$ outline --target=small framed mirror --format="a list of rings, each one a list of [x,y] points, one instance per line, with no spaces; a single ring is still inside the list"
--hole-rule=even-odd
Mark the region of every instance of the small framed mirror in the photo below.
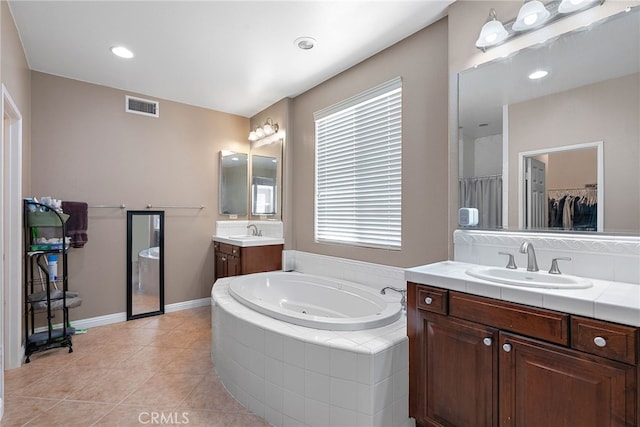
[[[248,209],[248,154],[228,151],[224,150],[220,152],[220,162],[219,213],[225,215],[247,215]]]
[[[251,183],[252,203],[252,215],[273,215],[277,213],[277,197],[278,191],[277,180],[278,176],[277,173],[278,169],[277,158],[268,156],[252,155],[251,160],[252,165],[251,170],[252,179]]]
[[[127,211],[127,320],[156,315],[164,314],[164,211],[145,211]]]

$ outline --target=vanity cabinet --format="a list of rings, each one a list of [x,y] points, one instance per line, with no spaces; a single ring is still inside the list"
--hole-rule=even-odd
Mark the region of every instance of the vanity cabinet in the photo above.
[[[582,426],[638,426],[638,329],[630,327],[538,308],[408,282],[408,332],[410,343],[409,369],[410,373],[410,415],[416,419],[418,426]]]
[[[220,278],[262,272],[273,271],[282,269],[282,256],[283,244],[243,247],[220,242],[214,242],[215,272],[215,280]]]

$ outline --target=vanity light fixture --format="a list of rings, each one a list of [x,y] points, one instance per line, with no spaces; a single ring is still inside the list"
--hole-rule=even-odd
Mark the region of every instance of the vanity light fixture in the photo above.
[[[602,5],[605,0],[555,0],[551,1],[545,5],[540,0],[526,0],[520,9],[516,19],[503,25],[497,18],[495,9],[490,9],[489,17],[482,28],[478,39],[475,46],[484,52],[491,47],[496,46],[510,39],[526,32],[531,31],[575,13],[581,12],[597,5]]]
[[[278,132],[279,128],[278,124],[273,122],[271,118],[268,118],[262,127],[259,127],[249,133],[248,140],[252,142],[257,141],[261,139],[272,135]]]
[[[550,18],[551,14],[539,0],[527,0],[520,9],[517,18],[512,27],[514,31],[523,31],[539,27],[541,26]]]
[[[501,22],[497,19],[497,15],[495,9],[491,8],[486,22],[483,26],[476,44],[477,47],[489,47],[500,43],[506,39],[508,35],[508,33]]]

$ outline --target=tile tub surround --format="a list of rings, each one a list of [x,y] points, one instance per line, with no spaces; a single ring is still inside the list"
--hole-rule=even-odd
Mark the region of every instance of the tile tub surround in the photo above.
[[[398,288],[406,289],[403,268],[389,266],[347,259],[292,250],[284,250],[283,255],[283,271],[293,271],[355,282],[379,290],[386,286],[392,286]]]
[[[239,303],[228,294],[229,278],[217,280],[212,290],[212,356],[217,372],[228,391],[245,407],[275,426],[303,425],[308,426],[363,426],[406,427],[412,425],[408,415],[408,342],[405,317],[386,327],[361,331],[322,331],[285,323],[258,313]]]
[[[640,326],[640,285],[596,279],[592,279],[593,287],[586,289],[547,289],[507,285],[499,284],[475,278],[466,274],[466,270],[478,265],[455,261],[445,261],[441,262],[407,269],[405,273],[406,280],[417,283],[518,303],[624,324],[636,327]]]
[[[531,241],[535,249],[540,270],[548,272],[553,258],[564,257],[571,257],[572,261],[559,261],[559,268],[564,273],[573,275],[610,281],[630,283],[640,285],[640,237],[591,234],[543,233],[512,232],[500,231],[468,230],[462,229],[454,231],[454,260],[481,265],[500,266],[504,267],[507,263],[507,257],[497,252],[508,252],[513,254],[518,267],[526,267],[526,254],[519,253],[518,249],[524,240]]]

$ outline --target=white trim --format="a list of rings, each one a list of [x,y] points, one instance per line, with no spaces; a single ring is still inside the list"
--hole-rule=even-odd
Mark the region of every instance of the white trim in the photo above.
[[[196,308],[204,306],[209,306],[211,303],[211,297],[207,297],[199,299],[181,302],[170,304],[165,306],[165,312],[167,313]]]
[[[583,143],[563,146],[546,148],[528,151],[519,153],[518,158],[518,225],[519,229],[525,229],[524,224],[525,216],[523,207],[524,187],[524,158],[550,153],[595,148],[597,149],[597,232],[604,232],[604,152],[603,141],[595,141],[593,142]]]
[[[22,359],[24,344],[22,340],[22,256],[22,134],[22,116],[6,87],[2,84],[2,98],[1,109],[3,149],[8,158],[3,160],[8,167],[3,173],[7,181],[3,185],[8,192],[4,200],[10,201],[3,208],[4,220],[7,232],[4,237],[5,253],[4,265],[6,269],[4,276],[5,283],[12,285],[0,290],[3,299],[0,311],[4,323],[3,338],[3,369],[11,369],[19,367]],[[9,130],[5,129],[5,116],[10,119]],[[9,140],[3,141],[8,130]]]
[[[126,312],[121,312],[95,317],[71,321],[72,327],[79,329],[85,329],[117,323],[126,322]],[[165,313],[175,312],[205,306],[209,306],[211,303],[211,297],[198,299],[170,304],[165,306]],[[42,332],[47,330],[46,325],[45,327],[37,328],[35,332]],[[53,328],[60,328],[62,324],[56,324]]]

